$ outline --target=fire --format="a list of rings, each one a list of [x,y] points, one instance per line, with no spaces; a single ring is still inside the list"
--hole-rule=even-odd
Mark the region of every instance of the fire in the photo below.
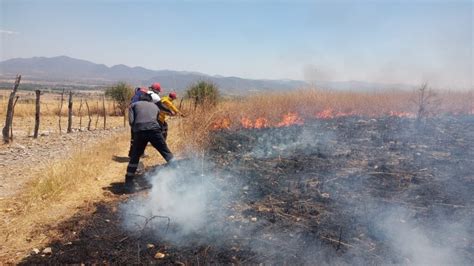
[[[326,109],[322,111],[315,114],[315,117],[319,119],[329,119],[334,118],[334,113],[332,109]]]
[[[265,128],[269,127],[269,124],[267,119],[262,117],[258,118],[257,118],[254,125],[255,128]]]
[[[241,127],[246,128],[253,128],[258,129],[272,127],[282,127],[294,125],[302,125],[305,121],[296,113],[288,113],[283,116],[281,121],[277,123],[271,123],[267,118],[263,117],[259,117],[254,120],[247,117],[242,117],[240,120]],[[216,123],[214,129],[222,129],[230,127],[230,120],[222,121],[222,120],[218,123]],[[224,124],[227,127],[223,127]]]
[[[241,119],[241,125],[245,128],[253,128],[253,124],[252,120],[248,119],[250,118],[244,117],[242,118]]]
[[[416,116],[415,114],[408,112],[402,112],[390,111],[389,114],[389,116],[393,116],[403,118],[403,117],[408,118],[415,118]]]
[[[284,115],[282,121],[276,124],[276,127],[282,127],[294,125],[300,125],[304,124],[304,120],[300,117],[299,117],[297,113],[289,113]]]
[[[330,109],[326,109],[315,114],[315,117],[319,119],[331,119],[339,117],[341,117],[353,116],[358,115],[354,112],[343,112],[339,111],[337,112],[332,109],[328,108]]]
[[[304,125],[304,120],[297,112],[290,112],[283,115],[281,120],[278,122],[274,122],[264,117],[260,117],[253,119],[245,116],[240,118],[240,127],[250,129],[257,129],[273,127],[285,127],[295,125]],[[340,117],[361,116],[375,118],[382,116],[390,116],[404,118],[416,118],[415,114],[410,112],[396,111],[392,111],[386,112],[382,111],[378,113],[372,112],[363,112],[359,113],[354,111],[339,111],[329,108],[313,113],[313,117],[317,119],[326,120]],[[225,117],[219,119],[213,123],[211,127],[213,130],[226,129],[230,129],[232,124],[236,124],[229,117]]]
[[[225,129],[229,129],[231,124],[231,122],[230,118],[226,117],[219,119],[212,124],[211,127],[214,130]]]

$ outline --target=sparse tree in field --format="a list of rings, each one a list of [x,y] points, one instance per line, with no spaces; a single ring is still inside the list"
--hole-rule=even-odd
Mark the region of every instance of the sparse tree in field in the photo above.
[[[124,116],[124,127],[126,123],[126,116],[127,110],[130,100],[133,95],[133,91],[132,87],[124,82],[120,82],[115,85],[109,88],[105,91],[105,95],[108,97],[112,98],[116,105],[115,105],[118,110],[119,110],[120,114]]]
[[[186,92],[186,97],[194,101],[194,107],[207,105],[208,106],[214,106],[217,104],[219,97],[219,91],[218,87],[214,83],[205,81],[199,81],[188,88]]]
[[[435,111],[434,109],[442,102],[436,98],[436,94],[429,86],[427,82],[422,83],[417,90],[416,97],[414,101],[417,107],[417,113],[416,122],[418,126],[419,126],[423,119],[431,114]]]

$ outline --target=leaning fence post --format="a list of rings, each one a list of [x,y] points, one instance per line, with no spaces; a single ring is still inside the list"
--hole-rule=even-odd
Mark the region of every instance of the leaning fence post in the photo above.
[[[13,117],[14,103],[15,96],[19,86],[21,79],[21,75],[17,75],[14,86],[10,95],[9,98],[7,109],[5,125],[2,131],[4,144],[5,143],[9,143],[10,139],[10,133],[12,126]]]
[[[35,122],[34,133],[33,137],[36,139],[38,136],[39,127],[40,121],[40,99],[41,91],[39,90],[35,90],[36,98],[35,107],[36,105],[35,116]]]
[[[87,130],[90,131],[91,123],[92,119],[91,117],[90,110],[87,100],[85,100],[86,108],[87,106],[88,120],[89,118],[88,123]]]
[[[12,113],[12,122],[13,124],[14,110],[14,109],[19,98],[19,96],[16,96],[13,106]],[[11,124],[10,131],[10,140],[13,141],[13,127]]]
[[[71,133],[72,131],[72,109],[73,105],[72,96],[72,91],[69,92],[68,109],[68,124],[67,133]]]

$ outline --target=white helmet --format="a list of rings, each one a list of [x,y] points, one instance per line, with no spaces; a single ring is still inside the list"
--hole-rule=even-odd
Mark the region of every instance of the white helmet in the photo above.
[[[152,100],[153,103],[157,103],[161,100],[158,94],[154,92],[150,91],[147,93],[151,96]]]

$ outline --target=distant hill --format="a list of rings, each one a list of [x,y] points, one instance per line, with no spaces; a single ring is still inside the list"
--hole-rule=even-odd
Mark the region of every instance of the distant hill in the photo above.
[[[165,70],[152,70],[141,67],[129,67],[125,65],[117,65],[110,67],[103,64],[97,64],[89,61],[63,56],[51,57],[16,58],[0,62],[0,78],[4,80],[13,78],[17,73],[22,74],[24,81],[41,84],[65,84],[79,86],[106,86],[118,81],[125,81],[137,86],[150,84],[156,81],[160,82],[164,88],[182,91],[192,83],[201,80],[211,81],[217,84],[224,93],[238,95],[254,92],[270,90],[287,90],[315,86],[320,88],[342,90],[373,90],[391,88],[397,88],[402,89],[411,87],[403,84],[395,85],[355,81],[333,82],[317,81],[310,84],[304,81],[292,80],[266,80],[247,79],[236,77],[226,77],[218,75],[213,76],[196,72]]]
[[[195,72],[164,70],[151,70],[141,67],[130,67],[123,65],[116,65],[111,67],[65,56],[58,56],[49,58],[45,57],[21,58],[12,59],[0,62],[0,78],[14,77],[17,73],[21,73],[25,80],[33,82],[53,82],[66,84],[103,85],[107,85],[119,81],[125,81],[135,85],[146,85],[156,81],[160,82],[163,87],[179,90],[183,90],[192,83],[201,80],[206,80],[214,82],[225,92],[233,94],[240,94],[251,91],[293,89],[308,86],[307,82],[290,80],[260,80],[246,79],[235,77],[211,76],[206,74]]]

